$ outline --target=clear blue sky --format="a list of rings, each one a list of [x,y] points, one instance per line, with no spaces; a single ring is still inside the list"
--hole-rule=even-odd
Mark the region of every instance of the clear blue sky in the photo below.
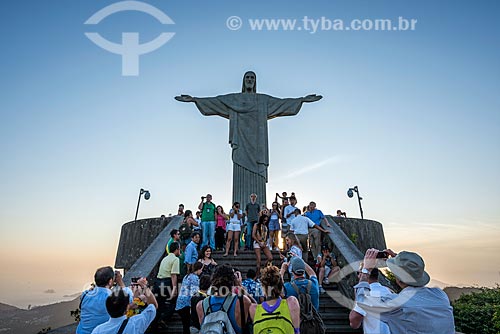
[[[0,279],[1,287],[12,281],[33,295],[47,289],[75,292],[90,280],[96,266],[113,264],[121,225],[133,219],[139,188],[149,188],[153,197],[141,205],[140,218],[173,213],[180,202],[193,209],[202,194],[213,193],[215,202],[230,207],[232,174],[227,119],[202,116],[192,104],[182,104],[172,99],[176,95],[211,96],[240,91],[243,72],[251,69],[257,73],[257,91],[279,97],[297,97],[315,93],[325,96],[320,102],[304,105],[299,116],[272,120],[269,125],[270,159],[268,193],[296,191],[301,206],[314,199],[326,214],[341,208],[353,217],[358,215],[357,202],[345,196],[348,187],[359,185],[366,217],[383,223],[389,245],[397,250],[408,249],[422,253],[432,277],[446,282],[490,285],[500,281],[500,226],[500,128],[499,3],[495,1],[366,0],[266,1],[145,1],[166,13],[176,24],[164,26],[147,14],[129,11],[111,15],[95,26],[83,25],[92,14],[115,1],[65,0],[0,1],[0,74],[0,162],[0,267],[9,269]],[[247,19],[301,19],[305,16],[317,19],[417,19],[416,31],[251,31]],[[119,44],[122,32],[139,32],[141,44],[166,31],[176,35],[160,49],[140,57],[140,76],[121,76],[121,58],[94,45],[83,33],[93,31]],[[225,27],[228,16],[241,16],[244,26],[234,32]],[[9,303],[21,299],[0,288]],[[55,272],[62,273],[60,282],[48,279]]]

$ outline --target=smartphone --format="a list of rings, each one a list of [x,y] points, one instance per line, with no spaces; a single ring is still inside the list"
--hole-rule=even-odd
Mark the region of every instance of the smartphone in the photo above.
[[[384,259],[388,258],[389,254],[387,252],[383,251],[379,251],[376,257],[377,258],[382,258]]]

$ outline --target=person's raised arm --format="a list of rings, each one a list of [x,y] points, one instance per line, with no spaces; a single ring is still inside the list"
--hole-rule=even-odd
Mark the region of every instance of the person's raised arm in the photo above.
[[[280,269],[280,275],[282,278],[283,279],[284,274],[288,269],[289,263],[287,262],[283,262]]]
[[[203,208],[204,201],[205,197],[203,195],[201,198],[201,201],[198,207],[198,210],[202,210]]]
[[[193,226],[193,225],[198,227],[199,225],[199,224],[195,219],[190,217],[190,225]]]
[[[123,278],[120,272],[119,271],[115,271],[115,281],[118,286],[123,289],[124,287],[125,289],[125,284],[123,280]]]
[[[315,277],[316,277],[316,273],[315,273],[314,269],[312,269],[306,262],[305,264],[305,268],[306,274],[310,277],[308,278]]]
[[[397,253],[390,249],[386,249],[383,251],[387,253],[392,257],[396,257],[397,255]]]
[[[148,283],[146,278],[140,278],[137,282],[140,287],[141,287],[142,291],[146,297],[147,299],[147,303],[149,304],[153,304],[157,310],[158,308],[158,304],[154,294],[152,292],[148,286]]]
[[[368,278],[371,271],[372,270],[376,267],[376,261],[377,261],[376,257],[379,252],[379,250],[372,248],[371,248],[366,251],[365,256],[363,262],[363,268],[361,273],[359,277],[359,282],[368,282]]]
[[[322,259],[320,263],[320,267],[325,267],[327,258],[327,256],[325,256],[324,252],[322,258]]]

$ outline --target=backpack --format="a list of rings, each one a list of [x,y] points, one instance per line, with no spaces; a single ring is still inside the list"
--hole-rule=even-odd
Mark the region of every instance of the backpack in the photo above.
[[[271,313],[268,313],[265,309],[261,310],[258,309],[264,307],[261,305],[257,305],[257,307],[253,323],[254,329],[254,334],[284,334],[293,333],[294,328],[289,311],[287,316],[282,313],[282,307],[288,308],[288,306],[285,299],[280,301],[281,305]]]
[[[221,309],[217,311],[213,312],[212,311],[211,297],[205,298],[202,303],[204,315],[204,319],[200,330],[200,334],[236,334],[229,319],[227,312],[228,312],[230,308],[232,303],[237,296],[228,294],[223,301]]]
[[[300,334],[322,334],[326,333],[326,328],[318,312],[312,304],[311,300],[310,291],[313,283],[309,280],[308,281],[306,292],[303,292],[292,280],[291,284],[293,288],[297,294],[300,307]]]
[[[188,224],[186,220],[180,225],[179,230],[181,237],[182,240],[185,240],[190,238],[192,231],[192,229],[189,223]]]

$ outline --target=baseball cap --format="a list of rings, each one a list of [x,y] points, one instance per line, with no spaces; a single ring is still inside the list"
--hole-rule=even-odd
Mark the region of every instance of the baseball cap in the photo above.
[[[305,271],[305,264],[302,258],[296,256],[291,259],[290,264],[292,268],[292,272],[297,275],[304,275]]]

